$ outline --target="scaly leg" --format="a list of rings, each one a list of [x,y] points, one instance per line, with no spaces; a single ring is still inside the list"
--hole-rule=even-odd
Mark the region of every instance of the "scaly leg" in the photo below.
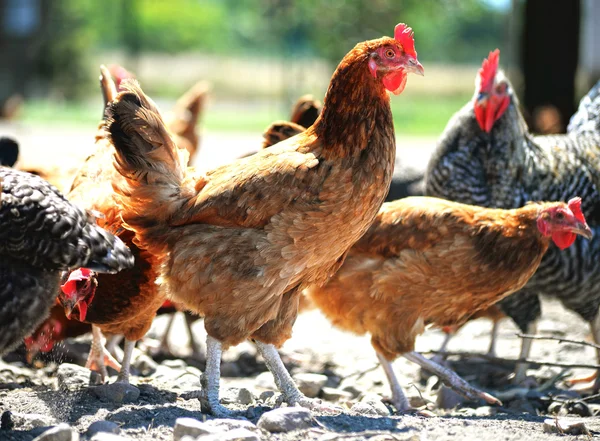
[[[119,359],[123,360],[123,351],[118,346],[124,337],[122,334],[116,334],[111,336],[111,337],[107,339],[106,347],[107,351],[113,355],[115,359]]]
[[[193,323],[199,318],[188,311],[184,311],[185,323],[189,338],[192,351],[192,357],[196,359],[202,359],[202,355],[201,346],[195,337],[192,327]]]
[[[494,319],[492,323],[492,329],[490,335],[490,343],[487,355],[494,357],[495,357],[497,353],[496,350],[498,337],[498,333],[500,321],[499,319]]]
[[[526,378],[526,374],[529,364],[527,363],[517,363],[514,377],[513,382],[517,384],[522,383]],[[521,351],[518,359],[528,359],[531,351],[532,340],[527,338],[522,338],[522,344]],[[537,322],[533,322],[528,325],[527,330],[527,334],[534,335],[537,331]]]
[[[258,349],[265,361],[267,367],[273,375],[275,383],[282,394],[285,400],[289,405],[294,406],[298,405],[313,410],[328,412],[339,412],[343,410],[335,406],[325,404],[318,400],[308,398],[299,390],[283,363],[277,350],[274,345],[255,341]]]
[[[600,377],[597,371],[590,375],[583,377],[577,377],[567,380],[567,384],[572,385],[589,383],[582,387],[577,387],[577,392],[584,392],[595,393],[600,387]],[[595,344],[600,344],[600,315],[599,313],[591,324],[592,336]],[[600,350],[596,349],[596,356],[597,360],[600,364]]]
[[[409,402],[396,376],[391,362],[384,357],[383,355],[376,351],[377,356],[386,375],[392,394],[392,402],[398,412],[407,412],[411,407]]]
[[[121,369],[117,377],[117,382],[129,384],[130,367],[132,354],[135,347],[136,341],[128,340],[126,338],[124,346],[124,352],[122,360]]]
[[[204,374],[201,375],[200,380],[202,389],[198,392],[187,393],[185,398],[200,398],[202,411],[210,413],[215,416],[221,418],[227,418],[234,417],[237,413],[220,404],[219,398],[220,382],[220,366],[222,354],[222,343],[209,335],[207,341],[206,367]]]
[[[419,365],[423,368],[435,374],[457,392],[470,400],[482,399],[491,404],[503,405],[498,399],[487,393],[476,389],[450,369],[438,364],[418,353],[414,352],[411,352],[403,354],[405,358]]]
[[[169,341],[170,334],[177,312],[171,314],[168,321],[167,325],[163,333],[159,347],[159,351],[166,354],[172,355],[172,352]]]
[[[444,339],[439,349],[438,348],[438,352],[446,352],[450,341],[454,335],[456,333],[454,332],[444,330]],[[433,361],[440,364],[444,364],[446,359],[446,355],[439,353],[434,355],[431,359]]]
[[[99,327],[92,325],[92,342],[89,355],[85,367],[100,373],[102,381],[103,383],[108,375],[107,366],[119,371],[120,371],[121,367],[119,363],[114,358],[105,348],[105,339]]]

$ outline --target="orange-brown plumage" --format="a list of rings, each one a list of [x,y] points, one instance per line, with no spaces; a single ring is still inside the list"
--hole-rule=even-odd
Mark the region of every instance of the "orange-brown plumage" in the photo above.
[[[134,342],[143,337],[150,327],[157,311],[164,302],[166,295],[156,283],[160,261],[157,257],[139,248],[134,242],[134,233],[123,228],[121,216],[122,210],[119,200],[112,187],[113,182],[124,179],[116,171],[112,163],[114,152],[102,121],[96,137],[96,150],[88,157],[75,178],[68,196],[71,201],[101,214],[97,221],[100,226],[116,234],[131,250],[135,258],[135,266],[117,274],[98,274],[93,277],[92,289],[95,289],[93,297],[86,299],[89,290],[81,288],[87,280],[75,282],[73,295],[62,291],[59,297],[64,306],[78,319],[97,326],[104,332],[115,334],[123,334],[127,340]],[[114,88],[105,82],[110,80],[104,74],[102,78],[104,95],[111,100],[114,96]],[[82,299],[86,304],[85,318],[75,305]]]
[[[126,185],[116,185],[126,207],[123,217],[128,227],[136,232],[136,239],[141,246],[158,255],[168,254],[162,278],[173,298],[204,317],[207,334],[225,347],[253,338],[262,344],[279,346],[289,337],[297,312],[300,289],[314,283],[323,283],[340,265],[347,250],[366,231],[384,200],[391,178],[395,154],[395,139],[388,94],[382,82],[388,74],[405,75],[403,64],[407,59],[398,42],[389,37],[358,44],[341,62],[332,78],[322,113],[313,126],[304,132],[277,145],[208,172],[197,180],[186,179],[186,165],[171,138],[163,138],[162,122],[153,105],[134,82],[130,82],[109,108],[111,137],[116,148],[116,167],[127,179]],[[383,60],[377,58],[387,47],[397,59]],[[422,68],[414,58],[410,69],[422,73]]]
[[[337,273],[322,287],[311,286],[307,291],[312,300],[337,326],[359,334],[370,333],[374,347],[388,359],[413,350],[416,336],[424,331],[425,325],[456,326],[462,324],[477,312],[489,307],[504,297],[521,288],[534,273],[552,238],[541,234],[536,224],[541,209],[551,206],[567,206],[563,203],[530,204],[515,210],[489,209],[460,204],[435,198],[413,197],[384,204],[375,221],[367,232],[351,249],[345,262]]]
[[[394,405],[402,412],[411,407],[394,373],[390,361],[401,355],[438,375],[449,385],[469,399],[482,398],[490,403],[500,403],[496,398],[474,388],[450,370],[414,352],[415,339],[429,325],[448,327],[459,326],[475,314],[522,287],[535,272],[551,240],[563,247],[571,244],[577,233],[591,238],[591,232],[580,210],[581,199],[576,198],[566,203],[539,203],[512,210],[487,209],[428,197],[411,197],[384,204],[369,230],[351,249],[339,271],[323,286],[312,285],[305,292],[317,307],[338,327],[358,334],[371,333],[371,341],[390,383]]]

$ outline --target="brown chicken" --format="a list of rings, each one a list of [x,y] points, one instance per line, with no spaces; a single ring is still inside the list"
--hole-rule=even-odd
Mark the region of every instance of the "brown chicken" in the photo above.
[[[495,398],[474,388],[450,370],[414,352],[415,338],[429,325],[442,326],[459,326],[479,310],[486,308],[522,287],[535,272],[551,241],[563,248],[570,246],[578,233],[589,239],[593,235],[580,210],[581,199],[575,198],[568,202],[533,203],[518,209],[508,210],[482,208],[428,197],[411,197],[384,204],[369,230],[351,249],[339,271],[322,287],[312,286],[306,291],[312,300],[335,325],[358,334],[371,333],[371,340],[391,386],[393,403],[399,411],[407,411],[410,406],[392,369],[391,361],[401,355],[439,376],[460,393],[471,399],[482,398],[491,403],[498,402]]]
[[[102,214],[97,224],[114,233],[129,246],[135,258],[135,264],[132,268],[115,275],[106,276],[81,269],[71,272],[62,286],[59,300],[64,307],[68,318],[72,317],[80,321],[92,324],[93,340],[87,366],[100,371],[106,377],[106,364],[118,369],[118,365],[104,347],[104,340],[101,331],[113,334],[121,334],[125,336],[124,356],[117,381],[128,383],[130,358],[137,340],[144,336],[165,299],[164,295],[155,282],[158,275],[159,259],[133,244],[134,233],[121,227],[121,215],[122,208],[112,187],[112,183],[123,179],[112,165],[114,150],[108,139],[102,121],[96,139],[96,150],[84,163],[74,181],[68,197],[72,201]],[[108,71],[102,66],[101,81],[105,97],[113,98],[116,92]]]
[[[417,60],[411,29],[400,23],[395,30],[395,38],[386,37],[360,43],[344,57],[332,77],[322,113],[313,126],[300,135],[202,175],[188,176],[186,154],[174,144],[153,104],[134,81],[129,82],[108,109],[110,135],[116,150],[116,167],[126,179],[126,184],[114,186],[123,197],[125,226],[135,231],[137,244],[158,256],[168,255],[161,278],[173,299],[205,317],[204,322],[208,334],[206,371],[202,378],[203,387],[199,396],[204,407],[218,416],[231,414],[219,401],[220,362],[222,350],[250,338],[254,340],[286,402],[311,407],[320,406],[300,392],[282,363],[277,349],[290,337],[302,288],[315,283],[323,283],[341,264],[348,249],[368,229],[384,199],[390,184],[396,148],[388,90],[398,94],[404,89],[409,71],[423,75],[423,68]]]

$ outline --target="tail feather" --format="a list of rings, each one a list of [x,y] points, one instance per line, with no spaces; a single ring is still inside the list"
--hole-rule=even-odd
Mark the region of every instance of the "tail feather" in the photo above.
[[[600,81],[598,81],[586,95],[581,100],[577,111],[571,118],[567,130],[568,133],[581,134],[587,133],[596,135],[600,134]]]
[[[168,221],[172,214],[176,212],[186,200],[182,195],[181,185],[184,179],[189,156],[187,150],[178,148],[174,142],[155,104],[144,94],[136,80],[125,80],[121,86],[123,91],[118,94],[115,100],[108,105],[106,115],[107,132],[115,149],[115,168],[125,179],[113,184],[116,192],[120,195],[123,208],[122,216],[126,226],[136,232],[136,244],[156,254],[162,254],[169,231]]]

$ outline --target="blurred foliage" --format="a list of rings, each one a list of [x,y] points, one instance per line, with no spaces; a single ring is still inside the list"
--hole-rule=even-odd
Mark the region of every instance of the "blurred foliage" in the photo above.
[[[415,31],[416,47],[422,62],[478,63],[487,52],[501,44],[509,17],[506,12],[491,7],[483,0],[349,0],[332,2],[321,0],[43,0],[46,20],[39,44],[38,76],[51,82],[53,90],[68,98],[75,97],[92,77],[86,57],[100,50],[124,49],[131,56],[144,52],[174,52],[195,51],[231,56],[259,54],[284,59],[303,57],[319,57],[337,63],[345,53],[359,41],[392,34],[396,22],[407,22]]]

